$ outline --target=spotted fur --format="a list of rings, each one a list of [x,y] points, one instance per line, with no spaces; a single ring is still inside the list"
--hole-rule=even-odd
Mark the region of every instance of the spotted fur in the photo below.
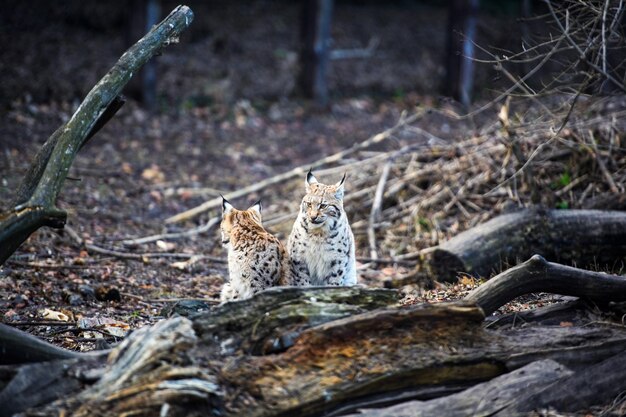
[[[354,237],[343,207],[344,185],[345,176],[339,183],[332,185],[320,184],[310,171],[305,180],[306,193],[302,201],[299,213],[294,225],[288,241],[288,250],[292,263],[292,272],[295,285],[322,285],[341,286],[353,285],[357,284]]]
[[[221,225],[222,243],[228,251],[229,280],[223,287],[220,298],[222,302],[251,297],[254,294],[267,288],[278,285],[288,285],[290,278],[290,262],[286,250],[277,238],[265,230],[262,225],[260,201],[246,210],[237,210],[229,202],[224,199]]]

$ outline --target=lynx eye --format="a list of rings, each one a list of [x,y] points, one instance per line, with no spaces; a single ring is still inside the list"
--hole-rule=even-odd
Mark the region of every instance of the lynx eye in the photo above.
[[[319,209],[324,209],[328,207],[328,205],[326,204],[320,204],[319,207]]]

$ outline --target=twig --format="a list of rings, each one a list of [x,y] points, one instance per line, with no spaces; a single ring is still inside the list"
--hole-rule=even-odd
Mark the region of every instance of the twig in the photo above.
[[[403,127],[412,123],[422,117],[425,112],[421,111],[415,113],[409,117],[403,118],[394,126],[361,142],[339,152],[310,164],[302,165],[286,172],[256,183],[225,195],[225,197],[232,200],[266,188],[269,186],[283,182],[299,176],[304,176],[309,169],[314,168],[330,163],[339,161],[348,155],[388,139],[397,131]],[[196,207],[171,217],[165,220],[166,223],[174,223],[184,221],[196,216],[209,210],[219,207],[222,203],[222,197],[211,199]]]
[[[391,258],[379,258],[357,257],[356,260],[361,263],[385,264],[394,264],[406,266],[413,266],[418,262],[416,261],[399,259]]]
[[[5,323],[11,326],[17,327],[26,326],[75,326],[76,323],[72,322],[50,321],[25,321],[21,322],[15,322]]]
[[[618,88],[623,92],[626,92],[626,87],[609,73],[605,71],[587,57],[586,51],[583,51],[576,41],[574,40],[566,29],[562,24],[560,20],[557,16],[550,0],[544,0],[548,7],[551,15],[568,41],[574,48],[579,54],[579,58],[584,61]]]
[[[591,143],[593,149],[592,154],[595,158],[599,168],[608,184],[611,191],[615,194],[619,194],[620,192],[605,164],[601,157],[597,147],[596,141],[593,135],[592,131],[589,132]]]
[[[166,252],[160,253],[131,253],[108,249],[92,244],[85,242],[74,229],[66,225],[64,229],[68,234],[79,246],[83,247],[89,251],[124,259],[130,259],[145,262],[146,259],[153,258],[171,258],[186,259],[195,258],[207,260],[218,263],[226,263],[227,259],[212,256],[183,253],[170,253]]]
[[[135,239],[128,239],[121,242],[123,245],[130,246],[138,245],[153,242],[160,240],[175,240],[195,236],[209,231],[221,221],[218,217],[214,217],[205,224],[200,226],[183,232],[175,233],[169,233],[153,235]]]
[[[215,300],[202,298],[158,298],[154,299],[150,299],[147,301],[152,302],[170,302],[191,301],[197,301],[204,302],[208,304],[219,304],[220,302],[219,300]]]
[[[370,214],[368,229],[367,228],[370,256],[373,260],[378,259],[376,244],[376,238],[374,226],[379,220],[381,211],[385,185],[393,162],[393,160],[389,160],[384,166],[377,186]]]

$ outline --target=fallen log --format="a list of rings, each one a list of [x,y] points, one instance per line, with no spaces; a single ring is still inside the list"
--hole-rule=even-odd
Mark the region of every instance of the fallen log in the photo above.
[[[425,400],[451,394],[489,380],[539,360],[554,360],[574,371],[596,364],[626,350],[626,329],[622,327],[535,327],[494,331],[483,327],[484,314],[478,306],[466,303],[444,303],[432,305],[395,306],[394,291],[357,288],[277,288],[245,300],[229,303],[191,318],[176,317],[134,332],[110,354],[108,364],[100,381],[76,394],[68,395],[47,406],[33,409],[24,415],[57,415],[61,408],[70,414],[97,416],[128,414],[145,416],[165,413],[169,416],[212,415],[267,417],[296,415],[305,417],[331,413],[351,413],[360,408],[384,406],[407,400]],[[287,340],[286,344],[275,350],[276,340]]]
[[[574,372],[552,360],[543,360],[534,362],[521,368],[470,388],[459,393],[428,401],[412,401],[385,408],[377,409],[362,410],[350,417],[385,417],[389,416],[400,417],[426,417],[430,416],[449,417],[478,416],[489,416],[498,415],[504,409],[518,402],[520,397],[540,392],[558,380],[571,376]]]
[[[536,292],[545,292],[571,296],[585,297],[598,302],[606,303],[610,301],[626,301],[626,278],[622,276],[584,270],[546,261],[542,256],[534,255],[527,261],[500,274],[473,290],[465,297],[466,301],[475,303],[481,307],[487,316],[509,301],[521,295]]]
[[[150,32],[124,53],[111,69],[91,90],[68,122],[57,130],[46,142],[36,156],[26,176],[17,191],[13,208],[4,213],[0,213],[0,265],[34,232],[44,226],[62,228],[66,221],[66,213],[56,207],[56,199],[61,190],[72,163],[77,153],[90,138],[116,113],[123,103],[119,95],[132,76],[154,55],[171,43],[176,42],[181,32],[187,28],[193,19],[192,10],[185,6],[178,6],[160,23],[152,28]]]
[[[551,407],[560,411],[571,412],[586,410],[595,405],[601,405],[609,403],[619,395],[626,391],[626,351],[622,351],[614,356],[577,372],[572,376],[563,376],[544,389],[528,395],[503,409],[499,415],[513,415]]]
[[[536,254],[540,255],[551,261],[569,264],[574,263],[581,267],[604,265],[612,266],[623,261],[626,253],[626,213],[614,211],[586,210],[557,210],[528,209],[502,215],[474,228],[468,230],[441,244],[433,251],[428,264],[434,278],[441,281],[454,281],[460,272],[474,276],[487,277]]]

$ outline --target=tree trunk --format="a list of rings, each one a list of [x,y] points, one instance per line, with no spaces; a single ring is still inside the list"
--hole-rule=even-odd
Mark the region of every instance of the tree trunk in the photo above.
[[[448,11],[447,40],[446,61],[445,65],[446,75],[444,93],[458,100],[465,106],[470,106],[473,87],[474,75],[474,45],[476,41],[476,22],[479,5],[479,0],[453,0],[449,2]]]
[[[438,246],[429,260],[429,266],[435,279],[443,281],[454,281],[459,273],[466,273],[474,276],[487,277],[536,254],[541,255],[551,261],[565,263],[574,263],[582,267],[613,266],[623,261],[626,254],[626,213],[613,211],[585,210],[551,210],[529,209],[499,216],[485,223],[460,234]]]
[[[321,107],[327,106],[328,100],[327,71],[330,53],[330,31],[332,16],[333,0],[304,0],[303,5],[301,29],[300,76],[300,87],[305,95],[315,100],[316,104]]]

